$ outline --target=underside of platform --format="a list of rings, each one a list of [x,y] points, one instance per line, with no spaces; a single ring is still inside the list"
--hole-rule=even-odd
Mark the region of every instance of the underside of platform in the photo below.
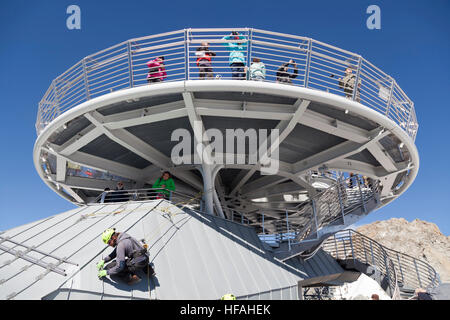
[[[35,164],[45,182],[63,196],[78,204],[92,202],[107,187],[113,189],[118,180],[124,181],[126,189],[149,188],[165,169],[173,173],[178,191],[193,195],[200,191],[216,189],[206,200],[206,212],[231,218],[234,209],[255,225],[262,225],[262,213],[269,219],[278,219],[327,188],[336,184],[335,172],[361,174],[381,183],[380,205],[385,205],[405,191],[415,178],[418,164],[417,150],[409,137],[390,120],[356,102],[324,92],[281,84],[257,83],[253,81],[206,80],[161,84],[118,91],[89,101],[55,119],[40,135],[35,147]],[[279,130],[279,139],[276,143],[267,138],[258,137],[258,145],[265,142],[279,153],[279,167],[275,174],[266,175],[259,158],[254,164],[248,161],[257,150],[249,144],[249,135],[242,140],[231,136],[236,149],[230,151],[225,140],[215,146],[214,155],[221,158],[223,162],[206,168],[204,163],[196,163],[197,138],[194,133],[195,123],[199,123],[203,133],[210,134],[208,143],[212,142],[211,132],[227,137],[228,130],[247,132],[251,130]],[[172,135],[177,130],[185,130],[192,138],[182,156],[186,161],[181,164],[173,164],[173,151],[181,141]],[[238,155],[242,155],[246,162],[240,163],[236,161]],[[228,155],[235,159],[233,163],[225,162]]]

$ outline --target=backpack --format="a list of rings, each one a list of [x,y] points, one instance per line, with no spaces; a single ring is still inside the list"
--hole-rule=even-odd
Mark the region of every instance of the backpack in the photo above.
[[[148,72],[150,75],[159,72],[159,67],[151,67]]]

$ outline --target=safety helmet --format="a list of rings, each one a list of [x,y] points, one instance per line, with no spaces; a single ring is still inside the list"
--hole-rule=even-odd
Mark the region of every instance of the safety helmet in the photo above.
[[[112,236],[115,232],[115,228],[109,228],[105,230],[102,235],[102,240],[105,244],[109,244],[108,243]]]
[[[236,300],[236,297],[232,294],[224,294],[226,295],[222,296],[221,300]]]

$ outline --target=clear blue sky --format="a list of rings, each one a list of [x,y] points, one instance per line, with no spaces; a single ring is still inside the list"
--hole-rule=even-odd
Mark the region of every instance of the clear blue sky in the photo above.
[[[406,193],[391,204],[364,218],[363,223],[403,216],[408,222],[416,218],[436,223],[445,235],[450,235],[450,190],[449,184],[450,134],[450,40],[450,0],[418,1],[367,1],[363,0],[269,1],[174,1],[102,0],[90,1],[70,0],[47,1],[1,0],[0,5],[0,88],[2,123],[0,127],[2,182],[0,186],[0,230],[4,230],[70,209],[74,207],[48,188],[37,175],[32,160],[33,147],[36,136],[34,127],[38,103],[53,79],[85,56],[130,38],[191,27],[252,27],[311,37],[360,54],[393,77],[415,103],[420,127],[416,142],[421,160],[418,177]],[[81,7],[81,30],[67,30],[66,25],[66,9],[71,3]],[[381,9],[381,30],[366,29],[366,7],[376,3]]]

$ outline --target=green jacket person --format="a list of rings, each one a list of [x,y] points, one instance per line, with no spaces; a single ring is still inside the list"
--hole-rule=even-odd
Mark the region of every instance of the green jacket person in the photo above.
[[[170,173],[166,171],[165,171],[160,178],[156,180],[156,181],[151,188],[158,189],[160,188],[165,190],[156,191],[159,193],[161,193],[166,197],[164,198],[169,199],[170,195],[170,191],[175,191],[175,186],[174,181],[171,177]]]

